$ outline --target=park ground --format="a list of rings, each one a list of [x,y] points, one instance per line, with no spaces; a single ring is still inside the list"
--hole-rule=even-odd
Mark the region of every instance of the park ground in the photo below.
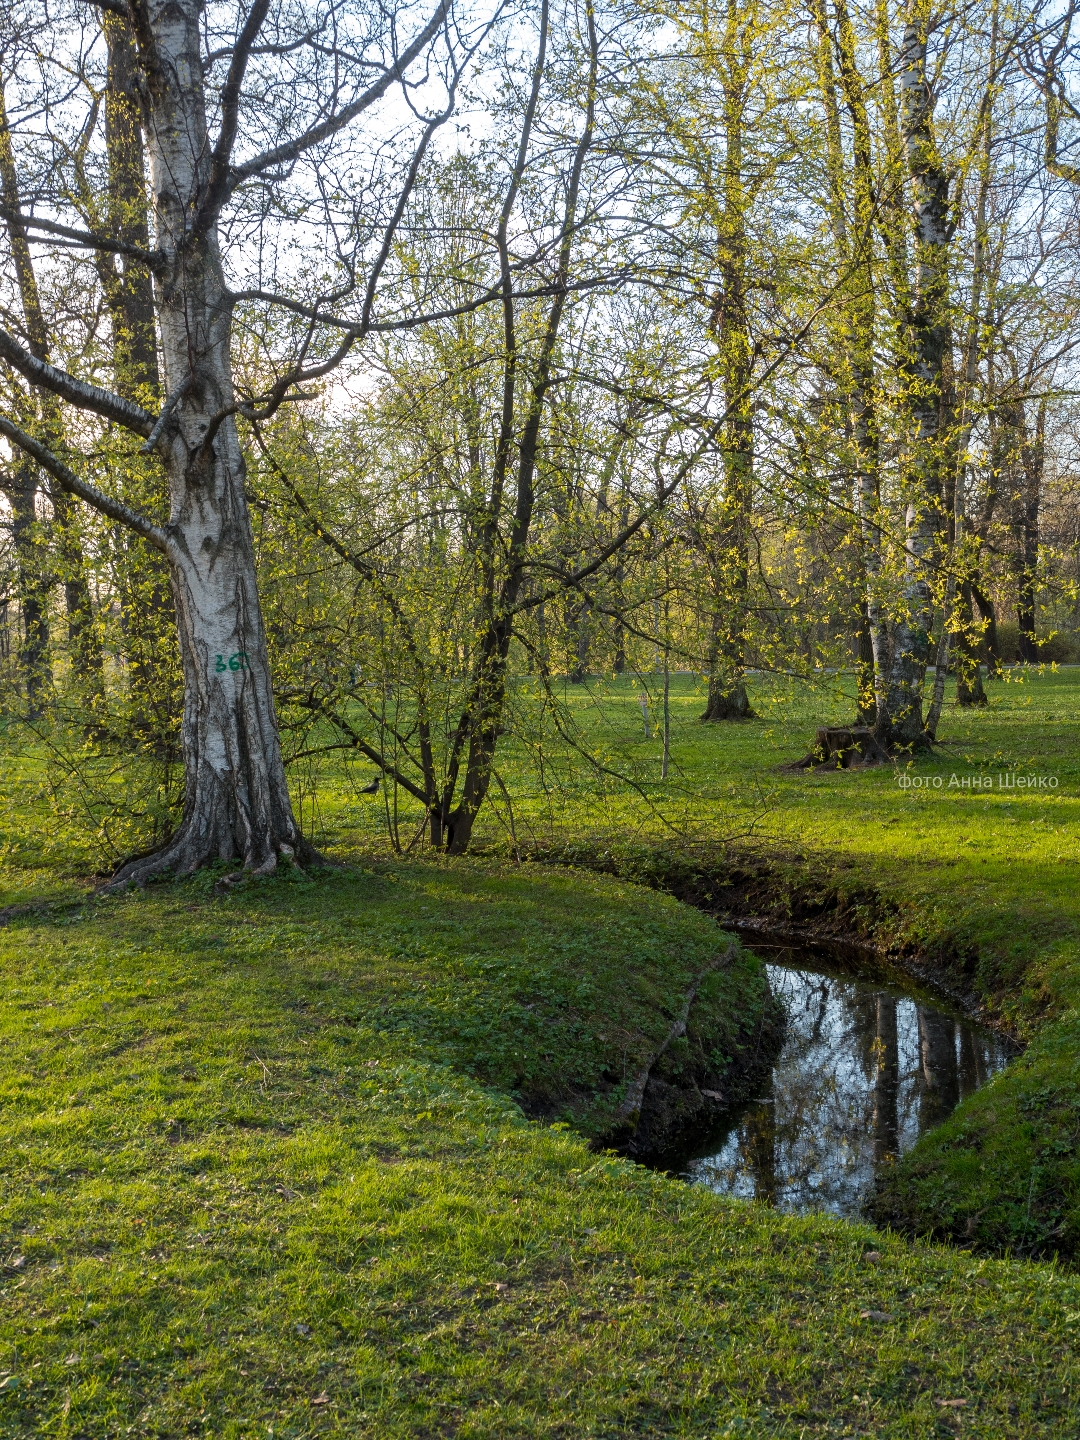
[[[540,727],[500,757],[501,786],[475,858],[459,862],[387,852],[385,796],[359,797],[345,768],[305,782],[306,823],[343,869],[277,877],[218,895],[212,874],[109,898],[88,883],[100,855],[48,784],[48,754],[12,744],[4,766],[0,1034],[0,1436],[691,1436],[1076,1436],[1080,1283],[1072,1262],[1078,1230],[1080,850],[1079,670],[1063,669],[994,681],[987,711],[944,714],[941,749],[907,767],[860,772],[790,771],[820,723],[851,717],[842,676],[811,691],[773,678],[754,683],[756,719],[732,726],[698,726],[703,689],[695,676],[672,677],[669,780],[660,781],[659,676],[590,683],[566,693],[599,771]],[[687,987],[729,943],[715,920],[661,892],[732,894],[742,886],[757,917],[859,936],[906,966],[928,966],[971,1006],[1027,1041],[1026,1053],[905,1159],[878,1203],[889,1230],[727,1201],[598,1149],[625,1077],[658,1045]],[[738,1051],[738,1025],[762,1005],[757,962],[738,955],[705,987],[700,1027],[717,1050]],[[1055,777],[1057,785],[1001,788],[998,775]],[[413,817],[401,806],[398,834],[411,839]],[[638,695],[650,694],[648,736]]]

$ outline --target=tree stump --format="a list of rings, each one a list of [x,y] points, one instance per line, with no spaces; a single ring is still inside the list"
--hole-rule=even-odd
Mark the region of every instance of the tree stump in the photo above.
[[[890,757],[868,726],[847,726],[843,727],[821,727],[816,732],[814,748],[791,768],[815,768],[825,765],[846,769],[863,768],[890,763]]]

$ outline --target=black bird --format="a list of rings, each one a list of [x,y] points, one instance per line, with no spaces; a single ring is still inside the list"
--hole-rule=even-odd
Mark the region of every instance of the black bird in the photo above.
[[[377,777],[371,781],[369,785],[361,788],[357,793],[364,795],[372,795],[378,793],[380,788],[380,777]]]

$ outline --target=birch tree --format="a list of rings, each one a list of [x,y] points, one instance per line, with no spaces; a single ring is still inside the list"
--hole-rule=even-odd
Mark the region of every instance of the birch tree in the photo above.
[[[280,859],[309,854],[294,818],[282,761],[245,492],[245,468],[237,419],[257,424],[339,367],[360,337],[379,322],[379,282],[420,163],[433,134],[451,112],[464,51],[448,22],[449,0],[421,15],[341,0],[288,6],[269,0],[207,9],[197,0],[102,0],[112,69],[125,68],[124,95],[138,98],[138,127],[129,108],[115,110],[112,124],[127,126],[125,185],[137,191],[142,182],[132,148],[137,127],[145,143],[152,234],[116,218],[103,229],[86,222],[69,199],[78,193],[77,176],[63,166],[39,168],[32,208],[6,195],[3,217],[37,248],[77,247],[99,259],[112,311],[119,372],[108,385],[61,366],[34,341],[29,316],[24,337],[0,330],[0,358],[46,407],[63,407],[67,445],[34,432],[8,411],[0,415],[0,435],[46,477],[54,493],[79,501],[138,536],[164,558],[177,617],[184,682],[183,746],[187,789],[182,822],[165,848],[120,870],[117,882],[143,882],[161,871],[187,872],[211,860],[239,860],[256,875],[272,872]],[[146,511],[89,477],[88,452],[103,427],[136,438],[168,483],[169,514]],[[28,114],[39,112],[54,138],[72,118],[51,108],[55,75],[86,42],[75,10],[47,49],[22,55],[9,91]],[[266,383],[258,394],[238,390],[234,350],[236,307],[295,317],[288,345],[268,359]],[[131,271],[153,277],[153,311],[163,399],[157,407],[152,383],[130,384],[142,347],[142,380],[148,380],[149,286],[127,282]],[[255,260],[244,286],[231,279],[225,266],[239,228]],[[306,284],[297,287],[285,261],[298,241],[311,252]],[[393,91],[406,99],[405,119],[389,119],[383,100]],[[378,113],[383,116],[376,143],[360,146],[362,124]]]

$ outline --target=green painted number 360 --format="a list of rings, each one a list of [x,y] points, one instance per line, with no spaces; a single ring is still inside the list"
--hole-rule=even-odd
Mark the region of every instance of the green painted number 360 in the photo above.
[[[247,669],[248,658],[245,652],[236,652],[226,659],[221,653],[216,656],[215,672],[221,673],[227,670],[234,671]]]

